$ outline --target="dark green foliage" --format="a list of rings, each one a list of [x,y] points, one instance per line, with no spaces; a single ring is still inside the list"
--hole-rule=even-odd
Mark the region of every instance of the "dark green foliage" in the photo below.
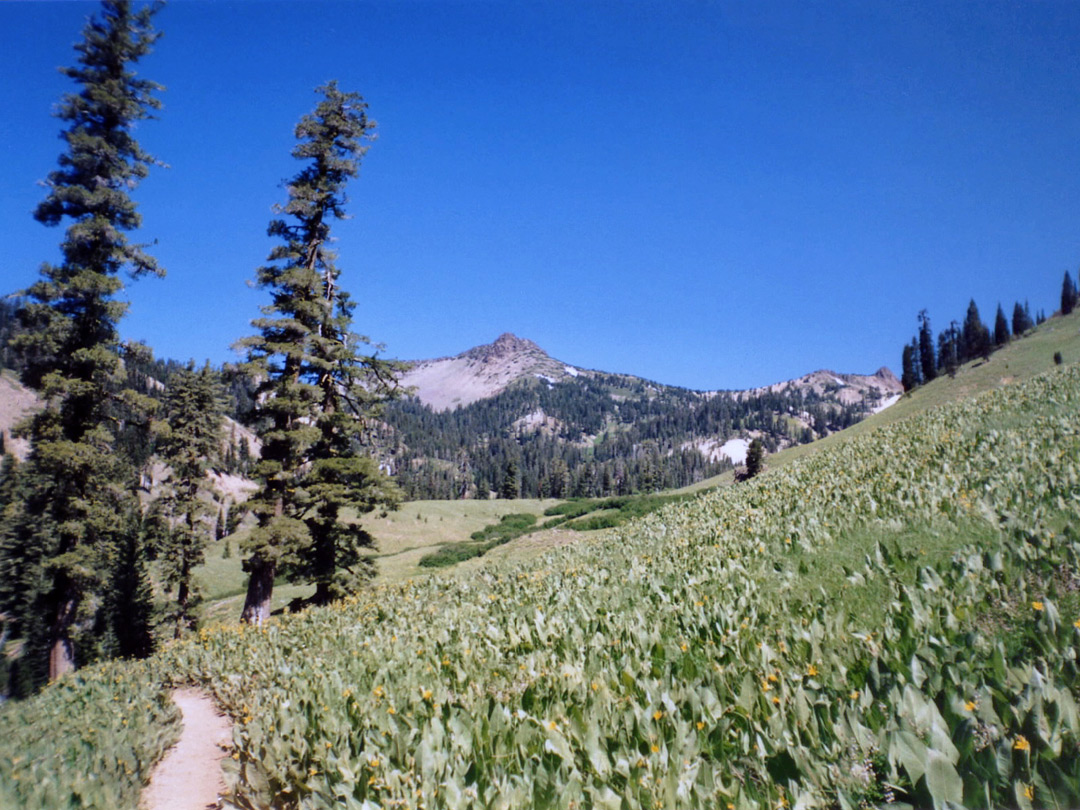
[[[1012,320],[1012,333],[1014,337],[1020,337],[1034,326],[1027,305],[1021,305],[1018,301],[1014,305]]]
[[[417,565],[427,568],[439,568],[451,566],[459,562],[481,556],[491,549],[504,544],[535,529],[537,519],[535,515],[527,513],[517,513],[503,516],[499,523],[490,525],[471,534],[471,538],[474,542],[446,546],[421,558]]]
[[[999,302],[996,313],[993,340],[994,346],[999,347],[1003,346],[1009,342],[1010,337],[1008,321],[1001,305]]]
[[[934,340],[929,317],[925,309],[919,312],[918,318],[920,326],[918,336],[921,370],[921,381],[926,382],[933,380],[937,375],[938,366],[935,353]]]
[[[516,462],[512,459],[507,462],[500,488],[500,497],[504,499],[515,499],[519,496],[520,488],[520,484],[518,476],[518,467]]]
[[[118,536],[118,542],[110,549],[101,608],[98,614],[98,626],[95,635],[99,639],[97,653],[100,658],[140,658],[149,655],[154,648],[152,628],[153,598],[143,539],[139,525],[141,521],[139,514],[132,514],[128,516],[129,528]]]
[[[1076,285],[1073,280],[1068,271],[1065,271],[1061,294],[1061,314],[1070,314],[1076,306],[1078,298],[1078,293]]]
[[[918,344],[914,338],[911,343],[905,345],[902,354],[902,371],[901,382],[905,391],[909,391],[918,386],[921,380],[921,365],[918,360],[919,354]]]
[[[223,395],[217,373],[208,364],[197,372],[191,367],[172,375],[166,396],[165,419],[157,425],[159,454],[170,469],[170,474],[154,507],[156,550],[163,583],[176,590],[175,606],[168,618],[174,625],[174,637],[180,637],[183,631],[195,625],[193,610],[200,598],[193,577],[193,570],[205,561],[205,549],[214,534],[213,519],[219,512],[213,501],[213,491],[206,472],[216,464],[220,456]]]
[[[537,519],[535,515],[528,513],[516,513],[502,516],[499,523],[488,526],[471,534],[471,539],[479,541],[487,541],[497,537],[514,535],[536,526]]]
[[[957,321],[952,321],[948,329],[942,331],[938,336],[938,346],[937,350],[938,364],[938,373],[946,373],[950,376],[954,376],[961,363],[962,346],[961,342],[962,336]]]
[[[52,678],[74,667],[77,655],[92,657],[92,628],[101,627],[99,600],[83,598],[107,585],[127,556],[138,505],[133,493],[134,473],[127,450],[144,444],[131,435],[145,427],[153,401],[123,386],[117,323],[128,306],[114,297],[122,288],[119,272],[162,274],[153,259],[125,236],[141,222],[130,193],[153,162],[131,135],[138,121],[148,118],[159,103],[153,94],[160,87],[137,76],[131,65],[147,54],[158,35],[150,25],[154,8],[133,12],[129,2],[104,1],[101,17],[89,20],[77,49],[79,66],[61,71],[80,85],[82,91],[64,96],[56,115],[68,124],[62,136],[68,148],[47,180],[48,193],[34,214],[46,226],[70,221],[61,247],[62,263],[42,265],[41,279],[26,291],[27,300],[18,311],[21,331],[12,340],[24,383],[37,391],[47,406],[31,418],[26,430],[33,444],[25,475],[26,496],[8,531],[9,545],[18,547],[16,563],[29,587],[22,605],[31,682],[47,671]]]
[[[395,393],[398,365],[359,350],[369,339],[352,333],[352,302],[341,287],[330,235],[331,221],[345,217],[345,184],[357,174],[375,124],[366,117],[366,104],[358,94],[341,92],[333,81],[317,90],[323,96],[313,113],[303,117],[294,131],[299,142],[291,154],[307,165],[286,184],[290,200],[278,210],[288,218],[272,220],[267,232],[279,242],[257,274],[258,285],[270,292],[272,301],[253,324],[260,332],[239,342],[249,355],[243,371],[257,380],[255,420],[264,448],[254,471],[262,486],[249,503],[259,522],[245,543],[245,568],[251,575],[243,619],[259,623],[267,617],[273,582],[279,570],[294,581],[313,581],[317,588],[313,601],[324,602],[354,591],[371,575],[366,553],[373,540],[360,526],[339,521],[342,508],[362,513],[397,504],[397,490],[369,453],[377,408]]]
[[[988,329],[981,319],[976,303],[971,298],[961,333],[961,340],[959,348],[959,359],[961,363],[980,357],[984,359],[988,358],[992,349],[992,339]]]
[[[764,446],[760,438],[754,438],[751,442],[748,448],[746,460],[746,478],[752,478],[759,474],[763,468],[764,462]]]
[[[7,298],[0,298],[0,368],[7,368],[19,371],[21,367],[20,359],[11,345],[17,335],[23,330],[18,317],[18,312],[25,303],[15,295]]]

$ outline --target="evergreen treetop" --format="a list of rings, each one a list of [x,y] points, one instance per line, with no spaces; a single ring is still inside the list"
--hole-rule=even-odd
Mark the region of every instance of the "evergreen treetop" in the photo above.
[[[1070,314],[1076,306],[1078,298],[1078,293],[1076,285],[1073,280],[1068,271],[1065,271],[1061,295],[1061,310],[1062,314]]]

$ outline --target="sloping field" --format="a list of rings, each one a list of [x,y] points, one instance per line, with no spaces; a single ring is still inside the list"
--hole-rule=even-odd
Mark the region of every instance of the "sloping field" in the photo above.
[[[435,576],[379,587],[361,600],[282,619],[260,629],[219,628],[167,649],[147,662],[88,669],[59,683],[34,700],[0,709],[0,807],[128,807],[176,722],[162,696],[169,683],[195,682],[211,688],[236,721],[229,782],[238,807],[544,807],[651,808],[850,807],[894,801],[919,806],[1080,806],[1077,645],[1080,640],[1080,368],[1068,366],[885,426],[772,470],[756,479],[662,511],[596,542],[566,546],[526,562],[479,566],[464,576]]]

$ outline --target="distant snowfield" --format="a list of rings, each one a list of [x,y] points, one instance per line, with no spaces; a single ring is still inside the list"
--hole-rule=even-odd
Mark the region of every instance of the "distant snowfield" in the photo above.
[[[745,463],[750,441],[744,438],[732,438],[720,445],[717,439],[708,439],[700,440],[694,443],[687,443],[683,445],[683,449],[694,447],[711,461],[717,461],[722,457],[727,457],[733,464],[738,465]]]
[[[745,463],[750,443],[749,439],[737,438],[735,439],[730,439],[723,444],[719,450],[720,455],[727,456],[734,464],[739,465]]]

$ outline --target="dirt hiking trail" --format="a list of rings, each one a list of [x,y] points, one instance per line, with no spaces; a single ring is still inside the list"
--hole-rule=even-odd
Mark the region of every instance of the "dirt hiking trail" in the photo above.
[[[205,810],[219,807],[219,795],[226,790],[220,764],[231,744],[231,723],[217,708],[212,699],[205,693],[195,689],[178,689],[171,696],[182,713],[183,726],[180,740],[166,754],[153,770],[149,784],[142,794],[139,810]]]

